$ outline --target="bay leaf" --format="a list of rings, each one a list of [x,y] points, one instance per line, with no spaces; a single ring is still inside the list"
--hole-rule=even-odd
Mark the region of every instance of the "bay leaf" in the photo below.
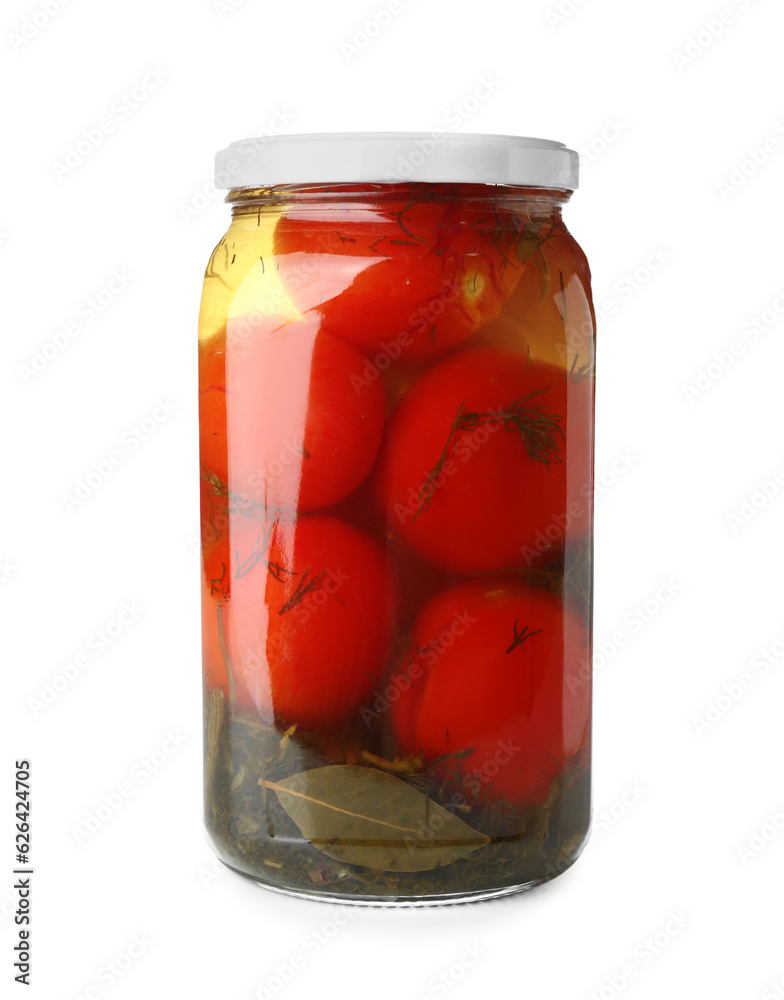
[[[471,853],[489,842],[489,838],[399,778],[371,767],[352,765],[330,765],[302,772],[277,782],[260,779],[259,784],[274,791],[282,807],[313,846],[335,860],[379,871],[425,871],[468,857]]]
[[[522,264],[526,263],[541,245],[542,237],[539,231],[532,228],[526,228],[520,233],[515,246],[515,255],[517,260]]]
[[[219,739],[225,716],[225,699],[222,689],[215,689],[210,694],[207,703],[207,734],[206,745],[207,749],[205,766],[207,787],[211,786],[214,777],[218,756]]]
[[[540,305],[545,301],[550,287],[550,271],[548,262],[543,247],[548,243],[547,236],[541,228],[532,224],[519,233],[515,247],[515,257],[524,266],[530,259],[541,273],[541,282],[539,298]]]

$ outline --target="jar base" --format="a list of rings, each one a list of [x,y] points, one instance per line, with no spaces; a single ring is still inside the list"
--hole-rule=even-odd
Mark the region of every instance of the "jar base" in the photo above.
[[[563,867],[544,876],[524,883],[462,893],[432,895],[428,896],[390,896],[310,890],[283,886],[233,866],[219,856],[219,860],[228,870],[259,887],[284,895],[313,901],[345,905],[389,908],[394,907],[416,907],[450,905],[483,901],[524,892],[538,887],[557,878],[569,870],[582,854],[585,840],[580,848],[568,861],[564,860]]]

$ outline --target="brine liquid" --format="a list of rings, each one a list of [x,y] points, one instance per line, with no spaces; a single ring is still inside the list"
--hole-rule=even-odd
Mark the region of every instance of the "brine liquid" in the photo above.
[[[582,850],[589,822],[594,327],[587,263],[561,219],[557,192],[442,185],[384,185],[373,189],[247,191],[235,201],[233,222],[206,269],[199,331],[202,548],[203,683],[205,712],[205,822],[216,851],[229,866],[269,886],[309,895],[381,902],[450,901],[511,891],[550,879],[569,866]]]

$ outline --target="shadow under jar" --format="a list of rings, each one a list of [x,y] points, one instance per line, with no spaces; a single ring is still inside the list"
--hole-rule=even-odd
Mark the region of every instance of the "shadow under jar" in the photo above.
[[[218,156],[218,169],[231,178],[231,223],[206,268],[199,329],[205,824],[214,849],[226,865],[268,887],[308,897],[391,904],[456,902],[518,891],[552,878],[571,866],[584,845],[589,825],[594,358],[594,320],[587,260],[562,221],[562,208],[576,184],[576,154],[557,143],[497,136],[449,136],[426,158],[415,135],[291,136],[235,144]]]

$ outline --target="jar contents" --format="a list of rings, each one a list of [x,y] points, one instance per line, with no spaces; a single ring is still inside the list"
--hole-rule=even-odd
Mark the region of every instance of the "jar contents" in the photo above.
[[[207,265],[200,323],[199,362],[206,825],[219,856],[234,869],[279,890],[350,900],[412,902],[483,897],[540,883],[569,867],[583,847],[589,823],[590,698],[594,324],[586,259],[561,220],[562,191],[463,184],[341,185],[232,192],[233,222]]]

